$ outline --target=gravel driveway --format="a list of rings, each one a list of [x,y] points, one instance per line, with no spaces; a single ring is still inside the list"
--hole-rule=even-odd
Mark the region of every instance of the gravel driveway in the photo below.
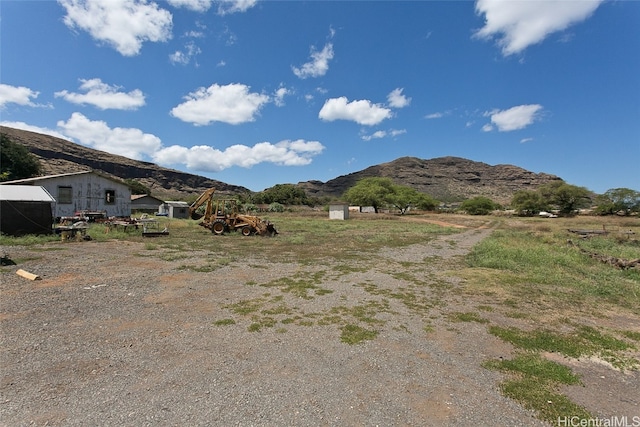
[[[532,413],[499,393],[500,374],[480,367],[484,360],[511,356],[511,347],[488,333],[485,325],[474,322],[450,322],[445,313],[465,308],[465,300],[454,291],[458,279],[440,271],[449,270],[471,247],[491,231],[474,229],[405,248],[384,248],[370,262],[378,267],[340,271],[329,265],[276,264],[266,268],[260,258],[223,266],[212,272],[176,268],[176,262],[162,255],[163,249],[149,250],[141,242],[74,242],[56,246],[56,250],[17,247],[4,249],[15,259],[26,260],[17,267],[39,275],[42,280],[30,281],[10,272],[1,275],[0,424],[8,426],[144,426],[148,425],[231,426],[542,426]],[[341,341],[341,327],[352,322],[379,333],[375,338],[352,346]],[[287,292],[278,280],[311,277],[321,270],[314,293],[304,295]],[[393,292],[413,291],[411,303]],[[275,319],[275,324],[265,326],[265,319]],[[369,310],[367,317],[357,314]]]

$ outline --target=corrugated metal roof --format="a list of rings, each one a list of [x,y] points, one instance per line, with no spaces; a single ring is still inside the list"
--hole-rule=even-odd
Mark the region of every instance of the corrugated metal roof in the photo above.
[[[188,207],[191,206],[187,203],[183,201],[166,201],[165,204],[174,207]]]
[[[75,172],[59,174],[35,177],[23,179],[7,181],[2,184],[11,185],[15,185],[13,184],[36,182],[53,178],[72,176],[77,175],[81,175],[91,173],[96,173],[92,171],[82,171],[78,172]]]
[[[50,193],[44,188],[40,186],[26,185],[0,185],[0,200],[15,201],[35,201],[54,202],[56,201]]]

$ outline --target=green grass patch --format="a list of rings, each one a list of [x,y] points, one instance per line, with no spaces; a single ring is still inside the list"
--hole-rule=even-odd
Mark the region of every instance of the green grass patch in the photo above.
[[[324,271],[321,271],[310,274],[299,274],[294,277],[283,277],[261,285],[261,286],[269,288],[274,287],[285,293],[289,293],[300,298],[307,299],[311,299],[315,296],[319,296],[331,293],[334,291],[322,288],[317,284],[321,283],[325,273]]]
[[[227,326],[236,324],[236,321],[233,319],[227,318],[229,319],[221,319],[213,322],[214,325],[217,326]]]
[[[466,259],[469,268],[464,274],[467,280],[479,287],[491,288],[505,297],[520,302],[538,301],[543,298],[550,308],[585,310],[593,311],[604,304],[624,307],[640,315],[640,271],[623,270],[617,269],[586,256],[576,245],[567,245],[567,232],[544,233],[534,232],[529,227],[498,230],[474,247]],[[596,238],[579,244],[606,255],[623,257],[630,259],[640,258],[640,247],[613,243],[611,239],[605,243],[596,243]]]
[[[537,354],[531,353],[518,354],[513,360],[494,360],[483,363],[484,368],[506,372],[511,378],[499,385],[504,395],[518,401],[526,408],[536,411],[539,418],[555,424],[559,418],[569,417],[592,418],[586,409],[575,403],[557,391],[559,385],[573,385],[580,384],[580,379],[567,367],[543,358]]]
[[[627,367],[634,367],[638,363],[633,359],[626,358],[620,353],[635,347],[631,344],[587,326],[579,325],[570,333],[561,334],[550,330],[544,330],[524,331],[513,327],[505,328],[491,325],[489,332],[521,349],[533,351],[543,351],[559,353],[572,358],[595,355],[601,357],[616,367],[622,368]]]
[[[593,416],[583,407],[573,402],[567,397],[559,393],[547,384],[539,381],[534,377],[523,377],[525,378],[505,381],[500,387],[504,395],[519,402],[527,409],[533,410],[537,413],[539,418],[554,425],[558,422],[558,419],[575,419],[593,419]]]
[[[452,313],[448,315],[449,319],[455,322],[469,322],[484,323],[488,323],[487,319],[483,318],[476,313],[470,312],[455,312],[457,313]]]
[[[359,344],[363,342],[368,340],[372,340],[376,338],[378,334],[378,332],[374,330],[366,329],[357,325],[351,324],[346,324],[341,329],[341,336],[340,338],[342,342],[351,345]]]

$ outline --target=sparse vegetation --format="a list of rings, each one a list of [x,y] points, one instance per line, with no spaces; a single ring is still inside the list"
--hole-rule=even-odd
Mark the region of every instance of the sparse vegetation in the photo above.
[[[640,316],[640,271],[618,269],[585,256],[585,250],[629,259],[640,258],[640,247],[635,233],[619,239],[618,230],[640,231],[640,224],[632,218],[605,217],[543,219],[525,218],[492,220],[493,234],[474,247],[466,259],[445,260],[437,255],[414,259],[383,258],[381,253],[390,249],[405,249],[447,235],[431,247],[438,251],[455,250],[459,245],[454,238],[460,230],[431,224],[425,220],[443,221],[442,215],[356,215],[348,221],[329,221],[325,212],[274,212],[268,219],[276,223],[281,234],[275,238],[247,239],[240,235],[216,236],[203,230],[192,220],[169,220],[170,237],[148,241],[135,232],[108,232],[104,226],[94,223],[89,230],[95,244],[114,239],[126,244],[142,243],[136,255],[173,263],[175,270],[211,274],[225,266],[241,266],[243,270],[260,270],[260,274],[242,278],[247,294],[220,305],[219,319],[210,320],[215,327],[232,326],[258,334],[283,333],[302,327],[325,328],[344,344],[360,344],[390,330],[414,333],[413,339],[428,339],[443,328],[459,332],[473,323],[518,349],[514,358],[487,362],[484,366],[505,373],[504,394],[539,412],[541,419],[552,420],[557,414],[587,416],[587,411],[560,394],[558,386],[576,384],[577,376],[569,369],[545,358],[545,351],[573,358],[596,357],[619,369],[638,369],[632,353],[640,340],[638,332],[623,326],[609,329],[587,321],[612,311],[631,316]],[[61,242],[59,236],[15,239],[1,236],[0,243],[9,246],[27,245],[50,250],[85,244]],[[610,234],[580,240],[567,232],[567,228],[603,229],[603,223]],[[444,219],[475,227],[488,223],[487,219],[452,215]],[[450,297],[470,298],[467,306],[451,313],[443,308]],[[269,275],[271,268],[277,264],[296,265],[287,275]],[[403,315],[418,319],[424,334],[415,334],[416,329]],[[529,330],[516,325],[521,318],[537,327]],[[374,269],[381,274],[374,281],[366,274]],[[446,280],[448,275],[463,278],[462,282]],[[451,270],[430,271],[432,264]],[[358,300],[350,296],[357,290]]]

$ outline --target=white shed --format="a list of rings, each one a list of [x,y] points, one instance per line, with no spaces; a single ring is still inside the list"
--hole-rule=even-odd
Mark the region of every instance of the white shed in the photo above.
[[[330,204],[329,209],[329,219],[345,220],[349,218],[349,204]]]
[[[159,213],[167,216],[171,218],[183,218],[181,219],[189,218],[189,209],[190,205],[183,201],[165,201],[159,208]]]
[[[45,176],[5,182],[1,185],[25,185],[42,186],[55,198],[54,217],[66,217],[75,216],[80,212],[102,212],[109,217],[131,217],[131,190],[125,183],[93,171],[84,171],[73,173]]]

